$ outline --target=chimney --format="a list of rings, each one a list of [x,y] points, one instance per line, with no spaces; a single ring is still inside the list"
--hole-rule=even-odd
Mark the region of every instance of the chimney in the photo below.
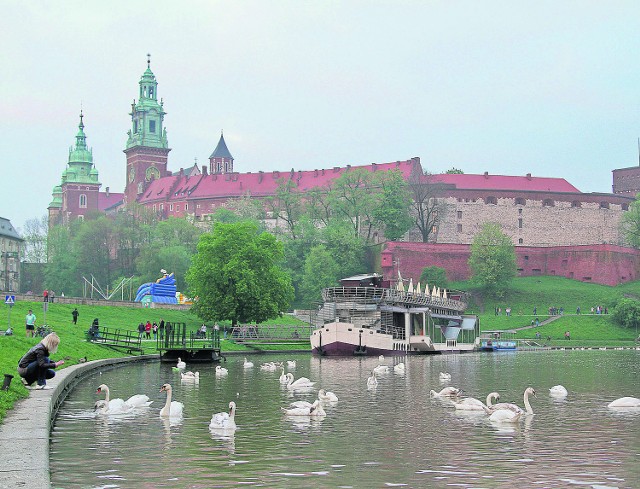
[[[105,193],[106,197],[109,197],[110,193],[110,188],[108,187],[105,188]]]
[[[531,173],[527,173],[526,176],[527,179],[530,180],[532,179]]]
[[[347,164],[346,167],[347,170],[350,170],[351,169],[351,165],[349,164]]]
[[[202,165],[202,175],[206,175],[205,176],[208,174],[208,170],[206,165]]]
[[[340,167],[333,167],[333,172],[335,173],[340,171]]]
[[[259,171],[258,182],[259,183],[261,183],[263,179],[263,173],[264,173],[263,171]]]
[[[179,176],[182,177],[184,177],[184,168],[180,168],[179,172]]]
[[[373,163],[371,164],[372,172],[375,172],[377,169],[376,163]]]
[[[486,179],[490,178],[489,177],[489,174],[486,170],[484,173],[485,180]]]
[[[317,178],[319,173],[317,169],[315,169],[314,172],[314,177],[315,177]]]

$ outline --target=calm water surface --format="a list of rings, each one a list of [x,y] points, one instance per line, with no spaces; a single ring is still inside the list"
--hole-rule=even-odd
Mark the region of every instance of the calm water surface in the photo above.
[[[184,385],[170,366],[152,363],[101,371],[80,383],[63,404],[53,429],[50,457],[53,488],[219,488],[236,487],[303,488],[451,487],[474,488],[640,488],[640,410],[621,412],[607,409],[609,401],[622,396],[640,397],[640,351],[603,351],[595,350],[503,353],[385,358],[383,363],[390,365],[405,361],[406,373],[380,375],[378,388],[368,389],[365,381],[379,362],[377,358],[319,358],[308,355],[248,356],[256,367],[244,370],[242,357],[228,357],[229,376],[216,379],[213,365],[187,365],[200,373],[199,385]],[[452,373],[451,385],[464,389],[466,395],[484,399],[489,391],[498,390],[502,401],[523,405],[522,393],[527,386],[533,386],[539,395],[531,401],[535,414],[513,426],[493,426],[483,414],[461,414],[440,400],[429,398],[429,389],[441,389],[440,371]],[[108,384],[112,398],[144,393],[155,401],[150,407],[133,415],[95,416],[92,410],[98,384]],[[321,387],[336,393],[340,401],[326,408],[327,417],[317,420],[287,418],[279,409],[298,399],[313,400]],[[313,391],[293,394],[279,384],[279,372],[263,372],[259,367],[262,362],[296,360],[295,377],[305,376],[316,382]],[[230,400],[237,402],[235,435],[227,438],[211,434],[207,428],[213,413],[226,411]],[[174,399],[186,404],[182,421],[170,423],[158,416],[166,397],[157,391],[164,382],[172,383]],[[548,389],[560,383],[570,391],[566,400],[558,401],[548,396]]]

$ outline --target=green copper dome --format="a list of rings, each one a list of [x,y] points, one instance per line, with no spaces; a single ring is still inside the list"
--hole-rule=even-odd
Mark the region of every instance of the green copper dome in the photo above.
[[[62,174],[62,182],[81,183],[90,183],[94,184],[98,183],[98,172],[93,163],[93,159],[92,150],[86,146],[86,136],[84,132],[83,114],[81,111],[80,118],[79,129],[75,137],[76,141],[75,147],[71,147],[69,151],[68,166]]]
[[[53,188],[52,195],[52,200],[48,207],[51,208],[61,208],[62,206],[62,190],[61,186],[56,186]]]

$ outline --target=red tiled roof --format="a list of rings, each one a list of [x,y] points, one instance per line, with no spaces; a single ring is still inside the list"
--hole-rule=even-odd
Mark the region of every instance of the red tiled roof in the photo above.
[[[414,167],[414,160],[398,162],[349,167],[337,167],[329,169],[298,171],[281,171],[250,173],[238,173],[207,175],[200,175],[189,177],[176,175],[164,177],[153,181],[142,196],[137,200],[141,203],[153,202],[159,199],[164,201],[170,193],[170,200],[198,199],[236,197],[248,193],[255,197],[271,196],[275,194],[280,180],[292,178],[296,181],[299,191],[304,192],[314,188],[326,187],[334,180],[350,170],[363,169],[370,171],[385,171],[399,169],[408,178]]]
[[[434,174],[429,177],[431,182],[445,183],[454,185],[459,189],[463,189],[488,190],[492,189],[499,190],[515,190],[547,192],[558,192],[581,193],[578,189],[562,178],[537,177],[525,176],[512,176],[481,174]]]
[[[110,192],[107,196],[107,192],[99,192],[98,197],[98,208],[100,211],[104,211],[117,204],[123,200],[124,194],[122,193],[116,193]]]

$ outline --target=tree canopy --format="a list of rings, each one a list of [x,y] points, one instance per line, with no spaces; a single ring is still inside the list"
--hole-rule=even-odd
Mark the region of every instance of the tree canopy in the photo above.
[[[638,195],[635,201],[631,203],[628,210],[622,216],[620,226],[621,231],[624,238],[629,245],[635,248],[640,248],[640,199]]]
[[[267,232],[260,232],[256,223],[244,221],[237,223],[216,223],[211,233],[201,234],[197,249],[197,253],[192,259],[192,264],[187,273],[187,282],[194,301],[193,310],[202,319],[208,321],[230,320],[233,325],[240,323],[259,322],[278,317],[288,308],[294,297],[294,292],[289,275],[280,266],[284,256],[282,243],[278,242],[273,235]]]
[[[478,234],[474,238],[471,248],[471,255],[469,261],[469,265],[472,271],[472,279],[474,283],[488,293],[498,297],[503,296],[511,281],[516,275],[517,270],[515,249],[510,238],[502,232],[500,225],[496,223],[485,223]]]
[[[446,271],[444,268],[436,266],[431,266],[423,268],[420,276],[420,280],[421,284],[425,285],[434,286],[442,288],[448,288],[449,284],[446,275]]]
[[[640,324],[640,301],[628,298],[624,298],[619,300],[614,309],[612,315],[613,320],[624,327],[637,329]]]

